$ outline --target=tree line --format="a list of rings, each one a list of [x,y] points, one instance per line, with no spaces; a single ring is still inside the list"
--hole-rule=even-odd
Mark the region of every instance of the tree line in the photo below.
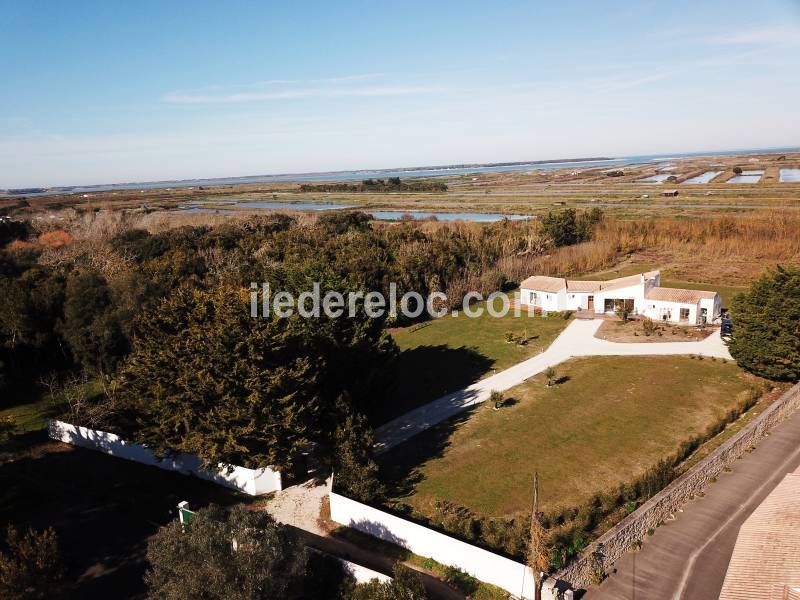
[[[346,193],[371,192],[445,192],[449,189],[446,183],[429,179],[406,181],[402,181],[400,177],[390,177],[386,179],[379,178],[375,179],[371,178],[363,180],[358,183],[339,182],[335,183],[301,184],[300,192],[323,192]]]
[[[389,292],[389,283],[397,284],[397,293],[446,291],[454,304],[471,288],[488,294],[533,271],[536,256],[552,245],[573,242],[572,234],[559,237],[557,224],[543,227],[535,221],[425,226],[413,223],[376,225],[362,212],[340,212],[323,214],[310,223],[277,213],[210,227],[182,227],[157,233],[130,226],[120,216],[89,213],[52,225],[12,221],[1,226],[0,281],[6,299],[0,306],[0,388],[5,405],[45,388],[62,401],[71,421],[107,430],[148,445],[160,453],[189,452],[198,455],[207,466],[222,463],[291,469],[299,452],[313,444],[337,472],[339,483],[361,498],[375,497],[380,491],[370,457],[370,418],[379,413],[389,360],[399,352],[386,327],[399,324],[395,317],[368,318],[361,303],[354,318],[249,317],[249,282],[268,282],[272,290],[286,290],[296,296],[319,281],[323,290]],[[569,210],[565,219],[552,219],[571,228],[586,217]]]

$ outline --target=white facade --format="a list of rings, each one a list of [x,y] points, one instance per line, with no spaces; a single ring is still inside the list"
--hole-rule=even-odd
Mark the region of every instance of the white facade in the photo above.
[[[205,479],[219,485],[235,489],[254,496],[282,490],[281,473],[268,468],[250,469],[237,466],[227,467],[221,464],[216,472],[202,469],[200,460],[196,456],[188,454],[180,454],[168,459],[160,459],[149,449],[143,445],[128,442],[114,434],[71,424],[52,419],[49,424],[49,437],[55,440],[90,449],[128,460]]]
[[[462,541],[424,526],[330,491],[329,495],[331,516],[333,521],[403,547],[423,557],[429,557],[445,565],[456,567],[484,582],[495,585],[515,595],[531,600],[534,595],[532,574],[528,566]],[[553,580],[546,581],[541,595],[543,600],[555,600]]]
[[[553,292],[532,290],[522,290],[521,302],[530,306],[537,307],[547,312],[556,312],[565,309],[559,308],[566,303],[566,290],[562,290],[557,292]]]
[[[545,312],[556,312],[570,310],[588,311],[597,314],[615,313],[622,308],[627,308],[630,314],[678,324],[695,325],[714,322],[721,316],[721,303],[719,295],[714,292],[660,287],[660,273],[656,271],[605,281],[572,281],[561,278],[535,276],[527,279],[521,283],[520,303],[537,308]]]

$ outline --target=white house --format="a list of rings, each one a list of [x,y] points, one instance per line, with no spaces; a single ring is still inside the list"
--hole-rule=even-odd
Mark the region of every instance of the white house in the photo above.
[[[547,312],[578,310],[593,312],[597,314],[614,313],[622,308],[627,308],[630,314],[680,324],[694,325],[713,322],[721,316],[721,299],[717,292],[660,287],[660,272],[654,271],[605,281],[575,281],[562,278],[543,276],[533,276],[521,282],[520,303]]]

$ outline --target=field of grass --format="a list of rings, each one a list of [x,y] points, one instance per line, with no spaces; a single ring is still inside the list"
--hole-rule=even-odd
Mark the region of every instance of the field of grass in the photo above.
[[[48,394],[41,394],[39,397],[27,403],[0,410],[0,419],[7,417],[12,417],[18,433],[27,433],[44,429],[47,425],[47,419],[55,416],[59,409],[54,404],[51,398]]]
[[[495,318],[485,311],[481,317],[469,318],[462,314],[456,317],[448,316],[411,327],[393,330],[392,334],[402,352],[387,368],[386,391],[372,415],[373,423],[378,424],[389,420],[445,394],[462,388],[496,371],[505,369],[540,352],[550,344],[569,322],[560,316],[543,317],[523,312],[521,316],[514,316],[513,311],[501,318]],[[525,345],[505,342],[506,331],[528,340]]]
[[[640,475],[653,464],[676,451],[681,443],[704,431],[744,397],[755,380],[732,363],[683,357],[596,357],[571,361],[557,368],[563,382],[549,389],[540,375],[508,391],[509,405],[497,411],[483,404],[471,414],[436,427],[385,454],[381,460],[384,478],[394,485],[395,499],[411,505],[426,515],[436,499],[450,500],[487,516],[510,516],[529,511],[532,471],[539,471],[544,510],[581,504],[596,493],[609,490]]]

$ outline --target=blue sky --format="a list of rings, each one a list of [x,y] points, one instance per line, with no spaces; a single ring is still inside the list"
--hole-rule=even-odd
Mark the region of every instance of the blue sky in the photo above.
[[[80,184],[402,166],[800,145],[800,2],[795,0],[636,1],[488,2],[299,2],[173,1],[107,2],[0,0],[4,34],[0,38],[0,187]]]

